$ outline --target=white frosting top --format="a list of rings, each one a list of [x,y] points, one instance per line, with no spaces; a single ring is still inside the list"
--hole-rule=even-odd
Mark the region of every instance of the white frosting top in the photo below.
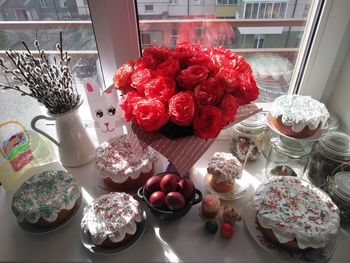
[[[100,245],[108,236],[111,242],[119,242],[123,240],[126,234],[133,235],[136,233],[137,229],[136,223],[142,222],[142,213],[139,202],[134,199],[131,195],[124,193],[113,192],[99,197],[91,204],[84,208],[83,217],[81,223],[81,228],[85,233],[89,233],[94,244]]]
[[[293,95],[283,95],[277,98],[276,98],[271,107],[271,115],[276,118],[282,117],[282,123],[288,126],[292,126],[292,130],[295,132],[300,132],[307,126],[312,130],[316,129],[320,125],[322,129],[326,123],[329,116],[329,112],[323,103],[317,101],[309,96]]]
[[[279,242],[284,243],[296,239],[300,249],[304,249],[308,247],[317,248],[323,247],[328,243],[330,239],[336,236],[338,231],[340,221],[338,208],[326,194],[309,183],[298,178],[289,176],[282,176],[280,177],[274,177],[265,183],[260,185],[257,189],[254,196],[254,206],[257,212],[257,218],[261,226],[272,230]]]
[[[40,218],[41,218],[48,222],[54,222],[57,218],[59,212],[64,209],[67,210],[71,210],[74,206],[77,200],[81,195],[79,188],[78,188],[76,179],[67,172],[65,171],[54,170],[52,171],[46,171],[32,176],[32,177],[22,184],[18,191],[14,194],[12,202],[12,210],[19,221],[25,220],[31,223],[37,223]]]
[[[124,136],[117,137],[105,142],[99,146],[96,151],[95,166],[97,169],[101,178],[105,178],[109,177],[111,179],[116,183],[121,183],[125,182],[128,178],[137,179],[141,173],[147,173],[151,171],[154,163],[156,159],[155,152],[152,148],[148,147],[146,151],[141,157],[137,156],[133,151],[131,143],[126,135],[122,135]]]
[[[210,174],[219,182],[233,181],[236,178],[240,178],[242,174],[242,166],[239,160],[234,156],[230,153],[220,152],[216,152],[210,160],[208,164],[207,171]]]

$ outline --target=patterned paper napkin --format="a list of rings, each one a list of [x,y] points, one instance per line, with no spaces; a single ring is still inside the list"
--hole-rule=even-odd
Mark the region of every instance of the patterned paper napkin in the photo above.
[[[215,139],[208,140],[204,140],[194,136],[189,136],[172,140],[159,133],[149,133],[145,132],[139,127],[131,122],[127,122],[126,125],[132,146],[136,154],[140,155],[147,146],[151,147],[169,160],[175,167],[181,176],[184,176],[213,143]],[[235,122],[231,123],[227,128],[257,113],[262,110],[255,104],[249,104],[247,105],[239,106]]]

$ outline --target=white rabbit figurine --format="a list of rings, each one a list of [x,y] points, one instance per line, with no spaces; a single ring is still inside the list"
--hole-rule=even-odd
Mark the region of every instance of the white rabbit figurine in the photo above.
[[[108,91],[101,93],[100,89],[91,78],[87,78],[83,80],[87,99],[89,104],[92,117],[94,121],[94,126],[96,130],[97,140],[101,143],[109,139],[119,135],[123,135],[122,125],[121,112],[118,108],[118,103],[117,94],[116,90],[112,89]]]

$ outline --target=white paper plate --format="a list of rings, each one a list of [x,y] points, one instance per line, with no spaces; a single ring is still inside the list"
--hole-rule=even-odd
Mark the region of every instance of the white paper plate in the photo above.
[[[46,228],[38,227],[25,221],[22,222],[18,221],[17,222],[20,227],[27,232],[34,234],[46,234],[54,232],[68,224],[76,216],[79,209],[81,205],[82,200],[82,196],[79,196],[81,197],[77,200],[77,204],[74,208],[72,215],[71,215],[60,224],[59,225]]]
[[[302,262],[323,262],[327,260],[331,257],[334,252],[336,248],[336,239],[332,240],[326,247],[318,249],[310,249],[303,251],[290,251],[271,243],[267,240],[264,237],[257,225],[256,218],[256,212],[251,201],[246,206],[244,214],[244,218],[245,224],[251,236],[256,243],[263,249],[274,256],[279,257],[289,262],[295,263]]]
[[[315,134],[309,137],[303,138],[296,138],[288,136],[280,132],[274,125],[272,121],[272,117],[270,113],[269,112],[266,116],[267,124],[273,131],[282,136],[289,138],[289,139],[307,141],[317,141],[325,137],[329,131],[328,126],[318,130]]]
[[[146,228],[147,219],[145,210],[142,209],[142,220],[138,226],[136,233],[132,236],[128,242],[118,247],[112,248],[107,248],[99,246],[96,246],[92,241],[90,235],[89,235],[82,230],[80,232],[80,237],[81,241],[85,248],[89,250],[92,253],[102,255],[114,255],[122,252],[128,249],[137,243],[140,239],[144,233]]]
[[[235,179],[235,183],[233,192],[228,192],[222,193],[215,191],[212,187],[210,183],[212,175],[210,174],[206,174],[204,178],[204,182],[207,189],[210,193],[217,195],[220,199],[225,200],[235,200],[241,198],[247,191],[250,185],[249,181],[243,173],[241,178],[239,179]]]

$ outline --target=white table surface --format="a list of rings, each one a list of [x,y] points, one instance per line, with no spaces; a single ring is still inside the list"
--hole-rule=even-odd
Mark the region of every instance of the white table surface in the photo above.
[[[107,256],[92,254],[83,246],[80,240],[80,223],[83,207],[92,199],[106,192],[96,186],[96,172],[92,162],[82,167],[67,169],[77,178],[83,189],[83,203],[73,220],[56,231],[48,234],[32,234],[25,231],[18,226],[10,208],[12,196],[10,191],[6,192],[0,187],[0,262],[8,261],[79,262],[163,262],[167,261],[176,262],[283,262],[280,258],[262,249],[251,237],[243,221],[234,226],[234,237],[230,240],[223,240],[218,232],[214,235],[208,234],[204,229],[204,221],[199,215],[200,204],[195,206],[183,217],[174,221],[168,222],[161,221],[151,214],[149,210],[145,207],[147,214],[147,226],[144,234],[136,244],[127,250],[112,256]],[[264,175],[264,166],[266,161],[262,155],[257,162],[247,165],[243,175],[251,180],[251,186],[245,196],[236,201],[228,202],[242,213],[254,190],[259,184],[260,180]],[[336,249],[329,262],[348,262],[350,243],[350,226],[340,228]],[[208,160],[215,151],[227,151],[229,143],[225,141],[216,141],[196,164],[195,168],[202,169],[206,167]],[[197,188],[201,190],[203,194],[207,192],[203,183],[203,175],[194,169],[191,177]],[[165,168],[165,163],[159,162],[159,171]]]

